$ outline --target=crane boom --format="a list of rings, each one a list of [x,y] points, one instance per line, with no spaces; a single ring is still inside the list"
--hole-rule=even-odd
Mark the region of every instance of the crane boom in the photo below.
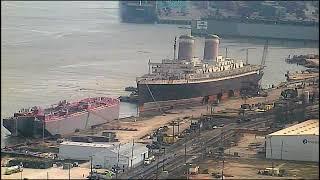
[[[266,67],[265,66],[266,58],[267,58],[268,48],[269,42],[267,39],[264,46],[263,53],[261,63],[262,68]],[[258,91],[262,90],[260,89],[261,87],[261,85],[262,81],[260,80],[258,85],[260,90]]]
[[[262,58],[261,62],[261,66],[265,66],[265,63],[268,51],[268,45],[269,43],[267,39],[266,42],[264,46]]]

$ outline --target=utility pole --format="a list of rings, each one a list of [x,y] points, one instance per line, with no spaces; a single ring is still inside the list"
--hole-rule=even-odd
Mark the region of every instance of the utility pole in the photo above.
[[[282,155],[283,151],[283,139],[281,142],[281,159],[282,161],[282,157],[283,153]]]
[[[187,147],[187,143],[185,143],[185,156],[184,154],[185,158],[185,163],[186,169],[185,171],[186,175],[187,180],[188,178],[188,172],[187,159],[187,152],[186,151]]]
[[[172,122],[173,130],[173,140],[175,136],[174,125],[175,127],[175,121]]]
[[[158,154],[157,161],[157,168],[156,179],[158,179],[159,165],[159,156]]]
[[[90,164],[90,173],[91,175],[89,176],[92,176],[93,170],[93,161],[92,163],[93,159],[93,156],[90,156],[91,161]]]
[[[163,148],[164,152],[163,159],[163,164],[162,169],[164,172],[165,168],[164,165],[165,167],[165,148]]]
[[[134,140],[133,138],[132,150],[132,154],[131,158],[132,156],[131,161],[131,168],[133,168],[133,157],[134,151],[133,153],[134,144]]]
[[[120,145],[121,145],[119,142],[119,146],[117,156],[117,161],[116,174],[116,179],[119,179],[117,178],[118,176],[119,164],[120,154],[119,153],[120,149]]]
[[[15,131],[14,136],[18,136],[18,130],[17,127],[18,129],[17,125],[18,127],[17,122],[17,117],[14,117],[15,123],[14,122]]]
[[[42,134],[43,144],[44,142],[44,134],[45,124],[45,120],[43,120],[42,123],[43,125],[42,130]]]
[[[224,172],[224,133],[222,128],[221,130],[221,147],[220,145],[222,152],[221,151],[222,155],[222,171],[221,176],[223,180]]]
[[[272,167],[272,173],[274,169],[274,166],[272,154],[272,149],[271,136],[269,140],[270,140],[270,151],[271,155]]]
[[[181,133],[179,131],[180,121],[178,121],[178,126],[177,124],[178,128],[178,135]]]
[[[20,167],[18,168],[23,168],[23,164],[24,163],[20,162]],[[22,180],[22,171],[24,170],[21,170],[21,180]]]
[[[70,172],[71,166],[70,165],[72,164],[68,163],[68,174],[69,180],[70,180]]]

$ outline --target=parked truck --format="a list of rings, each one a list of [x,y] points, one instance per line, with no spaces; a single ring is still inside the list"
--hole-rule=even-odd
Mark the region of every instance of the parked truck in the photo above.
[[[6,168],[5,175],[10,175],[16,173],[24,171],[22,170],[24,169],[20,166],[14,166]]]

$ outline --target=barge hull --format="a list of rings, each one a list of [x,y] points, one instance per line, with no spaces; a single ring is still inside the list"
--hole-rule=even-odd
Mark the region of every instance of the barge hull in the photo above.
[[[74,133],[76,129],[82,130],[87,129],[93,126],[105,123],[119,118],[119,110],[120,102],[118,99],[114,104],[107,106],[98,107],[94,109],[87,110],[80,112],[64,116],[59,117],[52,119],[46,119],[45,121],[45,116],[16,116],[9,118],[3,120],[3,126],[8,130],[15,136],[20,135],[27,137],[35,137],[40,136],[44,133],[45,136],[50,135],[65,135],[69,134]]]
[[[156,9],[156,5],[154,0],[154,2],[140,1],[142,2],[136,1],[120,1],[119,8],[120,6],[120,13],[121,21],[127,23],[153,23],[157,20]]]
[[[191,23],[191,34],[197,36],[203,36],[212,33],[218,34],[225,37],[242,37],[265,38],[277,39],[294,40],[298,40],[319,41],[319,25],[307,25],[309,26],[304,25],[284,24],[266,24],[255,22],[257,23],[249,22],[236,22],[228,20],[223,20],[209,19],[207,20],[200,20],[202,21],[194,20]],[[206,24],[206,26],[202,26],[199,24]]]

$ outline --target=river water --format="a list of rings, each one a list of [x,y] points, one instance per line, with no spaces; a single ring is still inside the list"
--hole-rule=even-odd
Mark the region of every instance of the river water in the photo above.
[[[65,1],[59,2],[49,1],[45,2],[1,1],[2,34],[1,49],[1,119],[10,116],[19,109],[37,105],[48,106],[63,99],[75,100],[90,96],[109,96],[116,97],[129,94],[123,90],[127,86],[135,86],[135,78],[148,72],[147,62],[150,58],[152,62],[160,62],[162,58],[171,58],[173,53],[173,43],[174,37],[184,34],[190,34],[190,30],[180,28],[176,25],[146,24],[128,24],[119,22],[119,15],[118,2],[114,1],[104,2],[77,2]],[[262,81],[262,85],[276,84],[285,80],[284,73],[288,70],[292,71],[305,69],[301,66],[285,64],[284,59],[290,54],[299,54],[318,53],[318,43],[271,40],[269,47],[269,51],[267,56],[265,74]],[[224,48],[228,47],[228,56],[244,60],[246,55],[245,48],[257,48],[249,50],[249,63],[260,63],[262,55],[264,40],[250,39],[221,39],[220,53],[225,54]],[[136,106],[121,102],[120,113],[121,117],[136,115]],[[202,38],[196,38],[196,55],[202,58],[204,41]],[[5,139],[6,130],[2,127],[1,139]],[[5,140],[0,144],[3,148]]]

